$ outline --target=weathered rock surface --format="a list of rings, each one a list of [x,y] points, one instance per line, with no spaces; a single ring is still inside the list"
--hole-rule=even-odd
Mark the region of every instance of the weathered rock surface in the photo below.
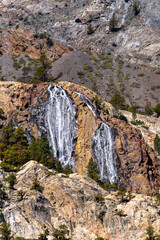
[[[140,129],[141,132],[143,137],[144,137],[146,143],[153,149],[154,149],[154,139],[157,133],[160,137],[160,118],[157,118],[143,115],[139,114],[136,114],[136,119],[143,122],[142,126],[136,126],[136,128]],[[132,114],[133,113],[122,110],[121,111],[123,114],[128,120],[130,123],[133,119],[132,118]],[[143,125],[147,127],[149,128],[147,129],[146,130],[143,126]]]
[[[160,168],[159,159],[157,159],[153,150],[145,144],[143,137],[137,129],[124,121],[118,119],[107,114],[101,110],[97,116],[89,109],[85,101],[80,98],[75,92],[79,92],[87,96],[90,100],[94,100],[95,93],[90,90],[75,84],[63,82],[57,84],[65,89],[76,105],[76,117],[78,122],[76,143],[74,152],[75,166],[75,171],[86,176],[87,166],[90,158],[93,157],[92,146],[92,138],[93,134],[100,125],[100,124],[104,122],[113,127],[116,137],[116,150],[118,157],[117,163],[118,173],[121,181],[127,188],[144,193],[152,191],[159,191],[160,175]],[[4,108],[5,114],[3,124],[7,124],[12,117],[14,120],[15,126],[23,126],[27,131],[28,137],[34,136],[36,137],[40,135],[43,129],[46,131],[43,125],[44,119],[43,114],[40,118],[40,112],[42,113],[45,109],[45,105],[49,95],[47,90],[48,84],[29,85],[25,84],[4,82],[0,84],[0,90],[3,94],[0,94],[0,107]],[[105,104],[106,110],[108,105]],[[110,104],[109,106],[111,111]]]
[[[89,46],[97,51],[114,51],[118,54],[133,56],[131,62],[153,66],[159,66],[159,54],[160,48],[159,43],[160,35],[158,30],[160,22],[159,12],[160,8],[160,3],[156,0],[141,0],[137,2],[137,11],[136,15],[133,8],[134,2],[133,0],[127,1],[122,0],[106,1],[102,1],[98,0],[94,1],[89,0],[83,1],[68,1],[66,4],[65,1],[57,2],[50,0],[46,2],[42,0],[37,2],[20,0],[7,0],[1,1],[1,24],[6,27],[11,20],[10,27],[14,26],[25,27],[25,29],[32,29],[35,33],[47,32],[55,39],[72,45],[76,48],[85,48]],[[117,20],[117,30],[114,34],[109,32],[109,22],[114,13]],[[94,31],[91,35],[87,35],[87,29],[90,22]],[[117,43],[117,48],[112,47],[112,43]]]
[[[146,229],[150,224],[154,227],[156,234],[160,233],[160,218],[159,213],[160,209],[160,205],[155,205],[155,197],[152,197],[139,194],[135,194],[133,199],[126,203],[121,203],[121,202],[114,192],[109,193],[100,188],[93,180],[75,173],[71,174],[67,177],[62,174],[56,174],[52,171],[34,161],[30,161],[22,167],[20,171],[16,174],[17,178],[16,190],[10,191],[10,200],[5,205],[3,209],[3,213],[6,220],[10,225],[13,235],[28,238],[35,238],[47,228],[49,229],[51,239],[51,237],[55,228],[58,228],[60,224],[65,224],[68,228],[70,237],[74,240],[86,239],[91,240],[95,240],[96,237],[103,237],[112,240],[120,239],[121,240],[137,240],[145,240],[146,236]],[[30,189],[35,176],[44,188],[43,193],[38,192]],[[23,190],[25,194],[22,201],[17,202],[17,191]],[[104,201],[98,203],[94,201],[95,195],[100,194],[104,197]],[[99,212],[104,211],[103,223],[98,217]],[[117,216],[115,212],[123,210],[123,216]]]

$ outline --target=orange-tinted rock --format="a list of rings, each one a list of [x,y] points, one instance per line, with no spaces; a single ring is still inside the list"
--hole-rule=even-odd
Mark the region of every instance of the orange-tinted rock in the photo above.
[[[140,131],[133,127],[129,124],[117,118],[111,117],[102,111],[100,113],[101,119],[93,115],[92,111],[87,106],[84,101],[79,98],[75,91],[78,91],[84,94],[93,100],[95,93],[84,87],[67,82],[60,82],[57,84],[66,89],[76,105],[78,125],[77,128],[77,138],[74,155],[76,162],[76,171],[85,176],[87,172],[87,167],[89,160],[92,156],[92,138],[93,134],[100,124],[104,121],[114,128],[116,136],[116,148],[118,157],[119,175],[122,183],[130,190],[144,192],[154,191],[158,192],[160,185],[160,166],[159,162],[151,148],[146,145]],[[34,136],[37,137],[38,133],[37,126],[33,125],[29,122],[30,116],[30,106],[34,107],[36,100],[48,85],[49,84],[37,84],[37,85],[5,82],[0,82],[0,90],[2,94],[0,94],[0,106],[4,109],[7,120],[2,122],[5,124],[12,118],[16,118],[19,125],[25,128],[29,126],[32,131]],[[42,93],[41,98],[42,103],[46,99],[47,95]]]

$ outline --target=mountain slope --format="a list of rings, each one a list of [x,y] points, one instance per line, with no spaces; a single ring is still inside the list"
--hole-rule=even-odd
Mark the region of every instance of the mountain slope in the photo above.
[[[71,174],[68,176],[61,174],[57,174],[43,166],[33,161],[31,161],[24,165],[16,175],[17,177],[17,183],[14,190],[7,191],[9,194],[10,200],[6,202],[2,210],[4,217],[10,225],[13,235],[28,238],[36,238],[48,227],[50,238],[56,229],[61,224],[65,224],[68,228],[70,237],[74,240],[84,239],[93,240],[97,237],[103,237],[112,240],[117,239],[122,240],[127,239],[136,240],[134,239],[144,240],[146,237],[146,228],[151,224],[154,228],[156,233],[159,234],[160,219],[159,215],[160,207],[158,204],[155,208],[154,206],[156,199],[153,197],[146,196],[139,194],[134,194],[133,199],[127,202],[122,203],[120,199],[116,195],[117,193],[113,192],[109,193],[98,187],[96,183],[90,179],[77,174]],[[35,177],[44,188],[43,193],[33,190],[29,190]],[[24,191],[24,195],[22,201],[17,201],[18,197],[17,195],[19,190]],[[94,201],[96,194],[102,195],[104,199],[98,203]],[[100,216],[103,212],[103,216],[101,219]],[[122,210],[122,215],[118,214]]]

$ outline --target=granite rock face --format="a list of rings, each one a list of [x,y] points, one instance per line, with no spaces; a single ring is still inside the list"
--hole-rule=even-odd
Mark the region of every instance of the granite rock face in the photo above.
[[[160,11],[160,3],[155,0],[140,0],[136,2],[137,4],[136,9],[134,6],[135,1],[132,0],[128,1],[121,0],[105,1],[98,0],[72,1],[64,2],[66,1],[56,2],[52,0],[35,2],[28,0],[7,0],[1,1],[1,18],[2,26],[6,27],[11,20],[10,26],[19,26],[36,33],[46,32],[56,40],[71,45],[76,48],[85,48],[89,46],[97,51],[114,51],[118,54],[132,57],[131,62],[152,66],[159,66],[159,55],[160,47],[159,43],[160,35],[158,30],[160,22],[159,9]],[[115,33],[109,33],[109,22],[114,13],[117,21]],[[90,35],[87,34],[87,30],[90,23],[91,23],[94,32]],[[117,43],[117,48],[112,47],[112,43]]]
[[[141,133],[134,127],[124,121],[109,115],[104,110],[100,109],[95,113],[86,100],[82,100],[77,93],[78,92],[82,94],[94,105],[94,101],[95,93],[88,89],[71,83],[64,82],[60,82],[56,85],[63,89],[75,105],[76,113],[76,119],[77,123],[76,130],[73,135],[74,147],[73,155],[69,159],[69,163],[74,167],[74,171],[82,175],[86,175],[89,160],[92,156],[96,160],[100,169],[106,160],[102,161],[100,154],[97,161],[93,148],[93,135],[102,124],[107,124],[107,126],[112,127],[115,138],[115,143],[113,142],[115,150],[113,161],[116,161],[113,165],[118,175],[118,181],[122,182],[127,188],[144,193],[149,192],[158,192],[159,188],[160,168],[159,160],[156,156],[152,148],[146,145]],[[48,100],[50,96],[48,89],[48,84],[29,85],[18,83],[1,83],[0,107],[6,112],[3,121],[3,125],[7,124],[12,117],[13,117],[15,126],[22,126],[27,132],[28,139],[33,136],[38,137],[43,132],[47,135],[49,130],[45,125],[45,119]],[[108,154],[105,149],[106,140],[103,142],[104,133],[100,133],[102,138],[100,146],[100,152],[103,153]],[[108,105],[104,103],[106,110]],[[103,171],[107,173],[107,169]]]
[[[154,207],[155,201],[155,197],[152,197],[139,194],[134,194],[133,198],[126,203],[122,203],[116,195],[117,193],[113,192],[109,193],[100,188],[94,181],[77,173],[71,174],[67,177],[62,174],[57,174],[38,163],[33,161],[30,161],[22,167],[20,171],[16,175],[17,179],[17,183],[15,186],[15,190],[9,192],[10,200],[6,202],[2,210],[5,219],[10,225],[13,235],[33,239],[37,238],[47,227],[49,231],[49,238],[52,238],[55,228],[58,228],[60,224],[65,224],[68,228],[70,237],[74,240],[86,239],[91,240],[95,240],[96,237],[102,237],[111,240],[116,240],[117,238],[120,240],[128,239],[135,240],[137,239],[142,240],[146,240],[146,229],[150,224],[154,227],[156,234],[160,233],[160,218],[159,214],[160,208],[158,204]],[[35,176],[44,188],[42,193],[30,189]],[[22,201],[17,201],[17,194],[21,189],[25,194]],[[102,195],[105,199],[101,202],[95,202],[94,199],[97,194]],[[122,216],[115,214],[122,209],[123,213]],[[101,212],[103,212],[103,216],[102,220],[98,217]]]

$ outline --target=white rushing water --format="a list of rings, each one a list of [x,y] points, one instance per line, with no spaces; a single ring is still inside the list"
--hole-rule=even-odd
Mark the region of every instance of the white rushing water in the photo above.
[[[48,130],[48,136],[50,144],[53,148],[54,156],[56,156],[61,162],[63,167],[67,165],[68,164],[73,167],[74,167],[74,160],[72,156],[74,149],[75,144],[74,141],[76,130],[76,108],[73,102],[66,92],[63,88],[59,86],[55,86],[54,88],[50,85],[48,89],[50,95],[49,100],[49,102],[46,107],[46,114],[45,123],[46,127]]]
[[[117,157],[115,149],[115,141],[113,132],[113,128],[104,123],[102,123],[98,129],[97,129],[93,135],[92,142],[92,148],[94,159],[96,160],[98,167],[98,168],[100,171],[100,176],[102,181],[109,181],[110,183],[117,182],[118,180],[118,175],[117,171],[116,162]]]
[[[86,104],[88,107],[92,112],[95,117],[97,115],[96,111],[97,113],[96,108],[95,106],[90,99],[83,94],[78,92],[74,92],[82,99],[80,100],[84,100],[86,103]]]

